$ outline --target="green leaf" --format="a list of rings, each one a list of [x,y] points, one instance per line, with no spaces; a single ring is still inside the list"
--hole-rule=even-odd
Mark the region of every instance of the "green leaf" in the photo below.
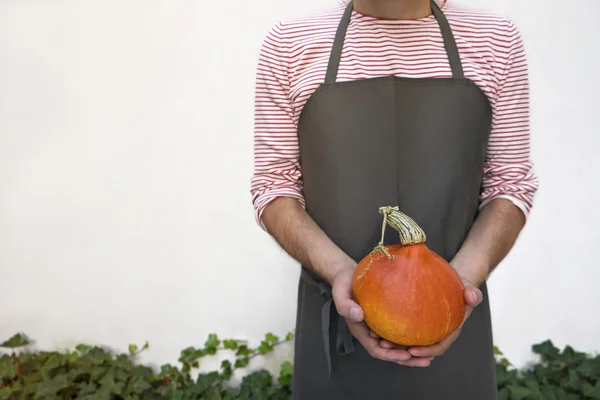
[[[268,353],[273,350],[273,346],[268,343],[269,342],[263,341],[258,348],[259,353],[263,355],[267,354]]]
[[[80,353],[87,353],[91,348],[91,347],[84,344],[80,344],[75,347],[75,349]]]
[[[510,393],[508,388],[502,388],[498,393],[498,400],[509,400],[510,397]]]
[[[44,381],[39,384],[37,388],[37,392],[35,398],[44,398],[46,397],[59,398],[58,392],[70,386],[69,385],[68,378],[66,374],[60,374],[50,380]]]
[[[130,344],[128,348],[129,352],[129,353],[133,354],[137,353],[138,349],[138,346],[134,344]]]
[[[204,398],[207,400],[223,400],[219,390],[217,388],[213,387],[211,387],[207,392]]]
[[[225,349],[234,350],[236,350],[238,346],[238,342],[235,340],[224,340],[223,343]]]
[[[221,364],[221,367],[223,380],[227,381],[232,378],[231,377],[233,372],[233,368],[230,361],[228,360],[223,360]]]
[[[281,386],[291,388],[293,377],[293,372],[294,370],[292,362],[286,361],[281,364],[279,378],[278,376],[278,381]]]
[[[238,368],[245,368],[249,363],[249,358],[247,357],[241,357],[236,360],[234,365],[235,365],[236,370]]]
[[[532,346],[533,352],[541,356],[545,360],[552,360],[556,358],[560,353],[560,349],[556,348],[551,340],[547,340],[543,342]]]
[[[583,393],[586,397],[597,400],[600,400],[600,382],[598,382],[594,385],[588,384],[590,383],[585,382],[583,385]]]
[[[3,387],[5,388],[0,388],[0,400],[9,400],[13,393],[13,391],[12,389],[8,387]]]
[[[567,383],[566,381],[565,386],[565,387],[579,391],[581,387],[581,379],[580,377],[575,370],[571,369],[570,369],[568,373]]]
[[[542,388],[541,393],[541,400],[560,400],[560,399],[557,395],[556,388],[551,386],[546,386]]]
[[[267,333],[265,336],[265,341],[266,341],[271,344],[279,342],[279,337],[275,335],[272,333]]]
[[[220,340],[219,340],[217,335],[215,334],[209,334],[207,341],[205,343],[205,349],[208,354],[213,354],[215,353],[217,348],[220,344]]]
[[[62,362],[62,358],[60,355],[56,354],[52,354],[43,364],[41,367],[41,371],[44,376],[48,375],[49,374],[55,369],[61,366]]]
[[[540,388],[539,384],[536,380],[532,379],[528,379],[523,383],[535,394],[533,395],[539,396],[540,392]]]
[[[595,370],[593,360],[589,359],[584,361],[576,368],[576,372],[582,376],[587,377],[592,377],[599,372]]]
[[[247,356],[251,354],[251,350],[249,349],[247,345],[240,345],[237,350],[236,355],[239,356]]]
[[[285,340],[288,341],[290,341],[294,339],[294,333],[292,332],[288,332],[290,333],[287,333]]]
[[[138,376],[134,376],[130,381],[128,385],[126,390],[131,393],[140,394],[145,393],[143,392],[153,387],[143,378],[145,377]]]
[[[536,392],[533,390],[529,388],[513,384],[513,385],[508,386],[511,395],[511,399],[517,400],[533,398],[536,398]]]
[[[16,377],[17,373],[17,367],[10,356],[4,356],[0,358],[0,383],[4,379],[10,379]]]
[[[30,344],[30,341],[23,335],[21,334],[17,334],[12,337],[6,341],[1,344],[0,343],[0,347],[13,349],[17,348],[24,347]]]

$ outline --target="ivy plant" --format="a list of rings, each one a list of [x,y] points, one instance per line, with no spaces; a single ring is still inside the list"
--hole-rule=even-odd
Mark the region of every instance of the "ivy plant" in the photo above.
[[[266,370],[255,371],[245,376],[240,385],[235,386],[230,384],[234,371],[248,366],[252,358],[269,353],[278,345],[293,339],[293,333],[289,333],[282,339],[269,332],[257,347],[250,347],[246,341],[232,339],[222,340],[215,334],[210,334],[202,348],[189,347],[181,351],[177,366],[165,364],[158,371],[136,362],[136,357],[141,352],[148,349],[148,343],[141,347],[130,345],[127,354],[116,354],[104,348],[82,344],[67,352],[38,352],[18,351],[31,343],[24,335],[18,334],[0,345],[10,351],[0,357],[0,400],[46,399],[111,400],[152,400],[156,399],[183,400],[194,399],[217,400],[248,400],[253,399],[276,400],[288,400],[291,396],[291,380],[294,366],[288,361],[281,365],[279,375],[276,379]],[[206,373],[194,373],[203,357],[214,355],[221,351],[229,351],[233,357],[224,359],[219,370]]]
[[[293,365],[288,361],[282,363],[277,377],[263,369],[246,374],[239,385],[231,384],[234,371],[247,367],[253,358],[266,355],[278,345],[293,340],[294,335],[291,331],[283,339],[269,332],[255,348],[243,340],[229,339],[222,340],[215,334],[210,334],[201,348],[189,347],[181,351],[177,365],[165,364],[159,370],[137,363],[137,356],[148,348],[148,342],[142,346],[130,345],[127,353],[119,354],[101,347],[82,344],[69,351],[28,351],[29,339],[20,333],[0,345],[5,351],[0,356],[0,400],[58,399],[113,400],[291,400]],[[592,356],[575,350],[569,345],[561,351],[549,340],[531,347],[540,360],[530,367],[518,371],[506,358],[499,349],[495,348],[499,400],[600,400],[600,356]],[[228,352],[217,371],[198,372],[203,357],[215,355],[219,352]]]
[[[499,400],[600,400],[600,354],[593,357],[585,353],[576,351],[570,346],[566,346],[562,351],[549,340],[532,346],[533,353],[537,355],[539,361],[531,366],[520,371],[513,367],[500,350],[496,348],[496,365]]]

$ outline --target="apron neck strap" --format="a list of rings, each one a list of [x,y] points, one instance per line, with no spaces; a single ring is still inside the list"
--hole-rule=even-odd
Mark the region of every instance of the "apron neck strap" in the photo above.
[[[453,78],[458,79],[464,79],[464,74],[457,46],[451,29],[447,19],[435,1],[431,0],[432,11],[439,25],[443,39],[445,48],[451,69]],[[325,84],[331,84],[336,82],[343,47],[347,29],[350,22],[353,10],[353,1],[351,0],[346,9],[339,24],[333,44],[326,73]]]

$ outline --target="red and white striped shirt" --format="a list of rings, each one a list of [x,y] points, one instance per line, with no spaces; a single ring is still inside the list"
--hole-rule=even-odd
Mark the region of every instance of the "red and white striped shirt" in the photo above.
[[[273,26],[263,42],[259,58],[256,87],[254,149],[255,164],[251,184],[252,199],[258,223],[264,228],[261,218],[264,208],[277,197],[285,196],[295,198],[304,206],[297,134],[297,124],[304,104],[318,86],[323,82],[335,33],[346,6],[344,2],[321,14],[279,23]],[[438,0],[448,20],[456,40],[466,77],[474,81],[488,97],[493,110],[493,124],[486,155],[480,200],[482,205],[496,198],[510,199],[528,217],[538,185],[538,178],[532,171],[533,165],[530,156],[529,88],[527,60],[520,34],[511,21],[491,14],[469,11],[446,0]],[[438,23],[433,16],[412,20],[385,20],[354,12],[347,32],[338,74],[338,82],[392,75],[417,78],[446,78],[452,76]]]

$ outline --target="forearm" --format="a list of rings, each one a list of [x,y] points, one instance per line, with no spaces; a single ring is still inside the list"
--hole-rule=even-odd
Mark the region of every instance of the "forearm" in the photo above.
[[[452,261],[452,264],[463,277],[478,285],[484,282],[488,276],[505,257],[514,245],[525,223],[525,218],[521,210],[508,200],[504,199],[496,199],[487,204],[476,219],[461,248]]]
[[[330,283],[339,271],[350,266],[356,266],[355,262],[336,245],[322,230],[295,199],[280,197],[269,204],[265,209],[262,215],[262,220],[268,232],[289,255]]]

